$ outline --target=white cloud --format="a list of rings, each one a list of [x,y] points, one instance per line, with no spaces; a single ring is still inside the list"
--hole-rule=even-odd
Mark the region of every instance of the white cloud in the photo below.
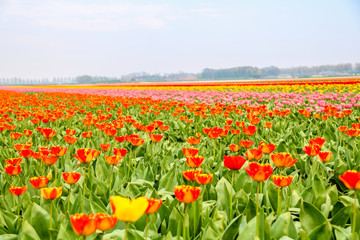
[[[175,7],[170,4],[158,4],[154,3],[142,4],[137,4],[130,1],[125,2],[112,0],[92,2],[93,1],[78,1],[65,0],[61,1],[49,0],[0,0],[2,7],[0,4],[0,23],[8,23],[11,21],[23,21],[31,26],[35,26],[56,28],[68,30],[89,31],[116,31],[136,28],[161,29],[167,28],[171,24],[176,21],[187,19],[192,19],[193,17],[210,18],[219,18],[228,16],[229,9],[225,9],[202,7],[197,8]]]
[[[60,2],[40,0],[36,1],[24,1],[16,0],[7,2],[1,9],[1,14],[3,21],[10,21],[21,18],[26,20],[28,24],[33,24],[37,26],[86,31],[114,31],[138,27],[143,27],[153,29],[165,28],[170,20],[169,15],[170,10],[168,6],[164,5],[150,4],[144,4],[140,5],[134,4],[122,4],[118,2],[94,3],[83,3],[71,1],[62,1]]]

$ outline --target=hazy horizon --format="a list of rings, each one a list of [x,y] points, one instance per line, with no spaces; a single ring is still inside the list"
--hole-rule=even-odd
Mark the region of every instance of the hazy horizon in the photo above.
[[[249,66],[264,67],[272,65],[282,68],[291,67],[360,62],[360,2],[355,0],[287,1],[283,0],[227,1],[164,1],[117,1],[113,0],[95,1],[6,0],[0,0],[0,30],[2,34],[0,41],[0,77],[42,78],[49,77],[73,77],[86,74],[101,76],[122,76],[133,72],[162,73],[173,73],[180,72],[199,73],[205,68],[229,68],[239,66]]]

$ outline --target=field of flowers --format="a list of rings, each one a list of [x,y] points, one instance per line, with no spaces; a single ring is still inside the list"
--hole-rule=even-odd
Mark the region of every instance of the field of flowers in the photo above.
[[[24,86],[0,87],[0,239],[131,239],[182,239],[187,240],[228,239],[359,239],[360,225],[359,197],[356,191],[360,189],[360,149],[358,137],[360,133],[360,78],[258,83],[252,82],[241,84],[237,82],[178,84],[150,84],[59,86]]]

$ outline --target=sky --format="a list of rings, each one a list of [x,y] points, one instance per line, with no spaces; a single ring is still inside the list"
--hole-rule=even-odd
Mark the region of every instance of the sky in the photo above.
[[[272,65],[282,67],[360,62],[360,0],[226,0],[222,1],[200,0],[130,0],[126,1],[120,0],[0,0],[0,77],[44,78],[49,77],[73,77],[86,74],[96,76],[119,76],[133,72],[163,73],[190,72],[197,73],[206,68],[228,68],[238,66],[252,66],[263,67]]]

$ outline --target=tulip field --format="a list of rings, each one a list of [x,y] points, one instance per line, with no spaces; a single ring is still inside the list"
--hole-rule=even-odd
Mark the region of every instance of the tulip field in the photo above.
[[[86,85],[51,86],[0,86],[0,239],[63,240],[82,239],[177,240],[286,239],[360,239],[360,225],[359,191],[360,181],[360,78],[348,78],[258,82],[238,82]]]

